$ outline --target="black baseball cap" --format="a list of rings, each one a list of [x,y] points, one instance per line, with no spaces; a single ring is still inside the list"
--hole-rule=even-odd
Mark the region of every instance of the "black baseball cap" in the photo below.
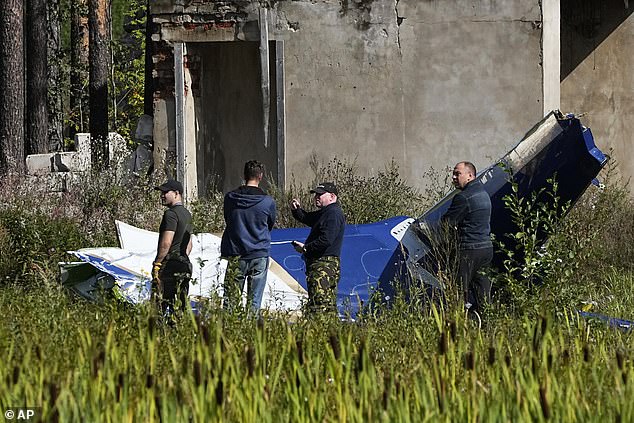
[[[332,193],[338,196],[338,192],[337,188],[333,182],[323,182],[318,185],[314,188],[310,190],[310,193],[314,193],[321,194],[328,192],[328,193]]]
[[[173,179],[168,179],[166,182],[159,186],[155,187],[155,190],[159,190],[163,192],[174,191],[176,191],[182,194],[183,192],[183,187],[181,183]]]

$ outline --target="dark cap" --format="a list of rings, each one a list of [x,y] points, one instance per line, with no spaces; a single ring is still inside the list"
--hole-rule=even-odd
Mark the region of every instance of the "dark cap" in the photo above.
[[[328,192],[328,193],[332,193],[338,196],[338,192],[337,188],[334,183],[330,182],[323,182],[316,186],[314,189],[310,190],[310,193],[314,193],[321,194]]]
[[[173,179],[168,179],[166,182],[159,186],[155,187],[155,190],[159,190],[163,192],[174,191],[176,191],[182,194],[183,194],[183,187],[181,183]]]

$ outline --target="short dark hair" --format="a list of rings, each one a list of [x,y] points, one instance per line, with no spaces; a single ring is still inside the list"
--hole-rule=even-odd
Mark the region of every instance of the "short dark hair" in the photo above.
[[[256,160],[252,160],[245,163],[244,170],[244,176],[245,182],[259,177],[264,175],[265,171],[265,165]]]
[[[474,178],[477,174],[476,168],[474,164],[468,161],[465,161],[461,162],[465,168],[466,168],[473,174]]]

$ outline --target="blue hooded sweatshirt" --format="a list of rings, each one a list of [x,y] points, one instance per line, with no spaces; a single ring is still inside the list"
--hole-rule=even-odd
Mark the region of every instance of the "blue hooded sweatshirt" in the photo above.
[[[239,256],[243,259],[250,259],[270,256],[271,239],[270,232],[274,225],[276,217],[276,208],[275,201],[260,188],[249,186],[242,186],[226,194],[224,198],[224,216],[226,224],[226,228],[223,234],[221,244],[221,256]]]

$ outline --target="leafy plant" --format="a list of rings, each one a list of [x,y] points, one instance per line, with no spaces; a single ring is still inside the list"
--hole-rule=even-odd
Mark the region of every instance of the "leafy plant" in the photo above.
[[[0,210],[0,275],[3,275],[3,282],[49,282],[54,279],[58,271],[57,262],[63,260],[66,256],[66,251],[87,242],[76,223],[65,217],[52,217],[38,212],[32,213],[27,210],[18,208]]]
[[[495,240],[497,248],[503,256],[503,270],[495,275],[497,282],[501,287],[501,302],[519,315],[529,312],[535,314],[543,307],[545,301],[551,301],[560,306],[572,306],[569,299],[565,300],[564,287],[573,274],[583,255],[583,243],[575,246],[568,243],[564,248],[561,236],[573,229],[572,220],[561,220],[571,208],[569,203],[562,204],[558,192],[557,175],[547,180],[548,186],[532,193],[528,198],[519,196],[518,184],[511,180],[511,193],[505,196],[503,200],[515,229],[513,233],[507,233],[504,238]]]

